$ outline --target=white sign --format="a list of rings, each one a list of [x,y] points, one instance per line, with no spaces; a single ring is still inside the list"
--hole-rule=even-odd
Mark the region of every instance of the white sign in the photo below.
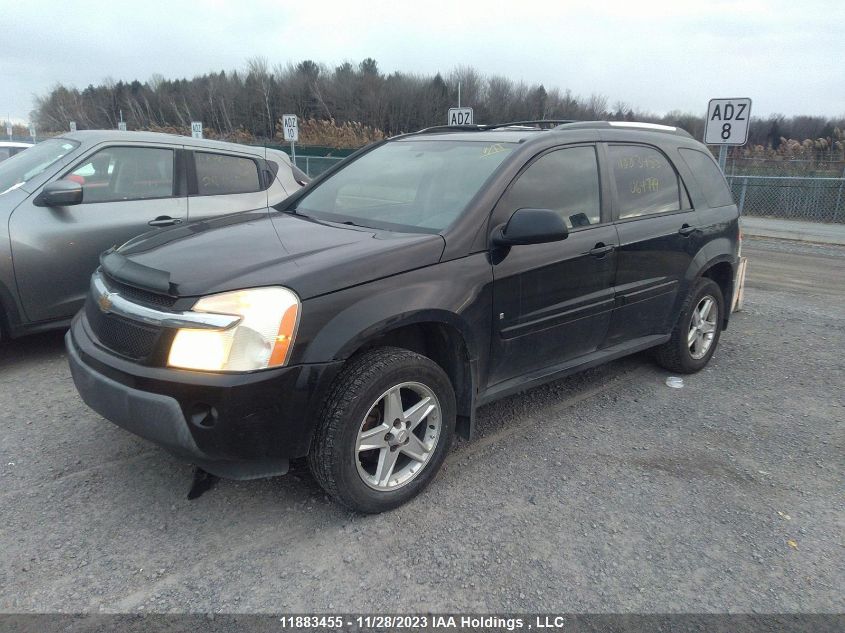
[[[191,121],[191,134],[193,138],[203,138],[203,126],[201,121]]]
[[[6,128],[6,132],[9,137],[11,137],[13,133],[12,125],[9,123],[7,123]]]
[[[121,121],[119,122],[118,123],[118,130],[122,131],[126,131],[127,130],[127,126],[126,122],[122,121]]]
[[[463,107],[465,108],[449,108],[448,113],[448,125],[452,126],[473,125],[473,108]]]
[[[32,139],[35,139],[36,137],[36,130],[34,126],[35,125],[30,125],[29,130],[30,135]]]
[[[708,107],[705,134],[705,144],[720,145],[743,145],[747,143],[751,106],[751,98],[734,98],[732,99],[710,99]]]
[[[283,124],[284,140],[294,142],[298,142],[298,120],[296,115],[286,114],[283,117]]]
[[[75,121],[70,121],[69,126],[71,132],[76,132],[77,130],[77,125]]]

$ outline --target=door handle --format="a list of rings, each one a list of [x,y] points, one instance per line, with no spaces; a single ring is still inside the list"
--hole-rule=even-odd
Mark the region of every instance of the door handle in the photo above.
[[[600,258],[611,252],[615,249],[615,245],[606,245],[600,242],[595,245],[595,247],[589,251],[588,250],[589,254],[595,257]]]
[[[685,237],[689,236],[693,233],[698,230],[697,227],[690,226],[689,224],[684,223],[678,231],[679,234]]]
[[[181,224],[182,220],[179,218],[173,218],[169,216],[160,216],[148,222],[148,226],[159,227],[163,227]]]

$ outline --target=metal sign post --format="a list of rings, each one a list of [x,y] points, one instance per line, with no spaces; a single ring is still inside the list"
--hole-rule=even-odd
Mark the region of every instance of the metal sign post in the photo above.
[[[721,170],[724,173],[726,165],[727,149],[727,145],[720,145],[718,159],[718,163]]]
[[[298,140],[298,119],[296,115],[286,114],[282,116],[284,140],[291,142],[291,158],[292,164],[296,165],[295,144]]]
[[[713,99],[709,101],[705,127],[704,143],[710,145],[719,145],[719,154],[718,161],[720,169],[725,172],[727,153],[727,149],[729,145],[740,146],[747,143],[751,108],[751,98],[732,98],[730,99]],[[741,311],[743,304],[744,288],[747,265],[747,258],[740,254],[739,264],[735,273],[734,286],[734,294],[731,311]]]
[[[705,128],[704,143],[710,145],[719,145],[719,165],[724,174],[727,154],[727,147],[731,145],[738,146],[747,144],[751,106],[751,98],[722,98],[709,100]]]

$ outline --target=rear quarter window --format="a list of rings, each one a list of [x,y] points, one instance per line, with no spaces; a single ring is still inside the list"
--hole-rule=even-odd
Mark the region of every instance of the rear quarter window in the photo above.
[[[734,204],[734,200],[723,175],[712,157],[705,153],[697,150],[682,148],[678,150],[682,158],[693,174],[696,181],[699,185],[710,207],[720,207]]]

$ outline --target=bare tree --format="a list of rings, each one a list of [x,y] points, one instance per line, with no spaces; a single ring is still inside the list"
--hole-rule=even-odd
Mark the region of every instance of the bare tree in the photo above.
[[[354,122],[392,134],[444,123],[448,107],[457,105],[457,89],[460,82],[462,105],[474,107],[477,122],[496,123],[529,119],[615,119],[653,121],[681,127],[701,139],[704,125],[702,114],[674,111],[662,116],[643,111],[618,98],[609,109],[606,95],[577,96],[567,90],[540,84],[530,85],[498,75],[484,76],[472,67],[460,66],[446,74],[424,75],[400,72],[384,73],[372,57],[357,62],[346,61],[331,69],[313,60],[276,64],[271,68],[266,57],[249,58],[243,71],[213,72],[191,78],[168,78],[156,72],[146,82],[116,80],[110,77],[83,90],[58,84],[47,93],[36,97],[33,121],[44,133],[66,131],[73,120],[82,128],[115,127],[122,110],[133,128],[174,128],[186,131],[191,119],[201,118],[206,126],[220,135],[242,135],[267,138],[275,136],[277,121],[283,113],[294,113],[305,119],[327,120],[338,125]],[[775,117],[751,120],[749,142],[777,149],[783,138],[805,140],[828,155],[841,144],[845,118],[829,119],[811,116]]]

